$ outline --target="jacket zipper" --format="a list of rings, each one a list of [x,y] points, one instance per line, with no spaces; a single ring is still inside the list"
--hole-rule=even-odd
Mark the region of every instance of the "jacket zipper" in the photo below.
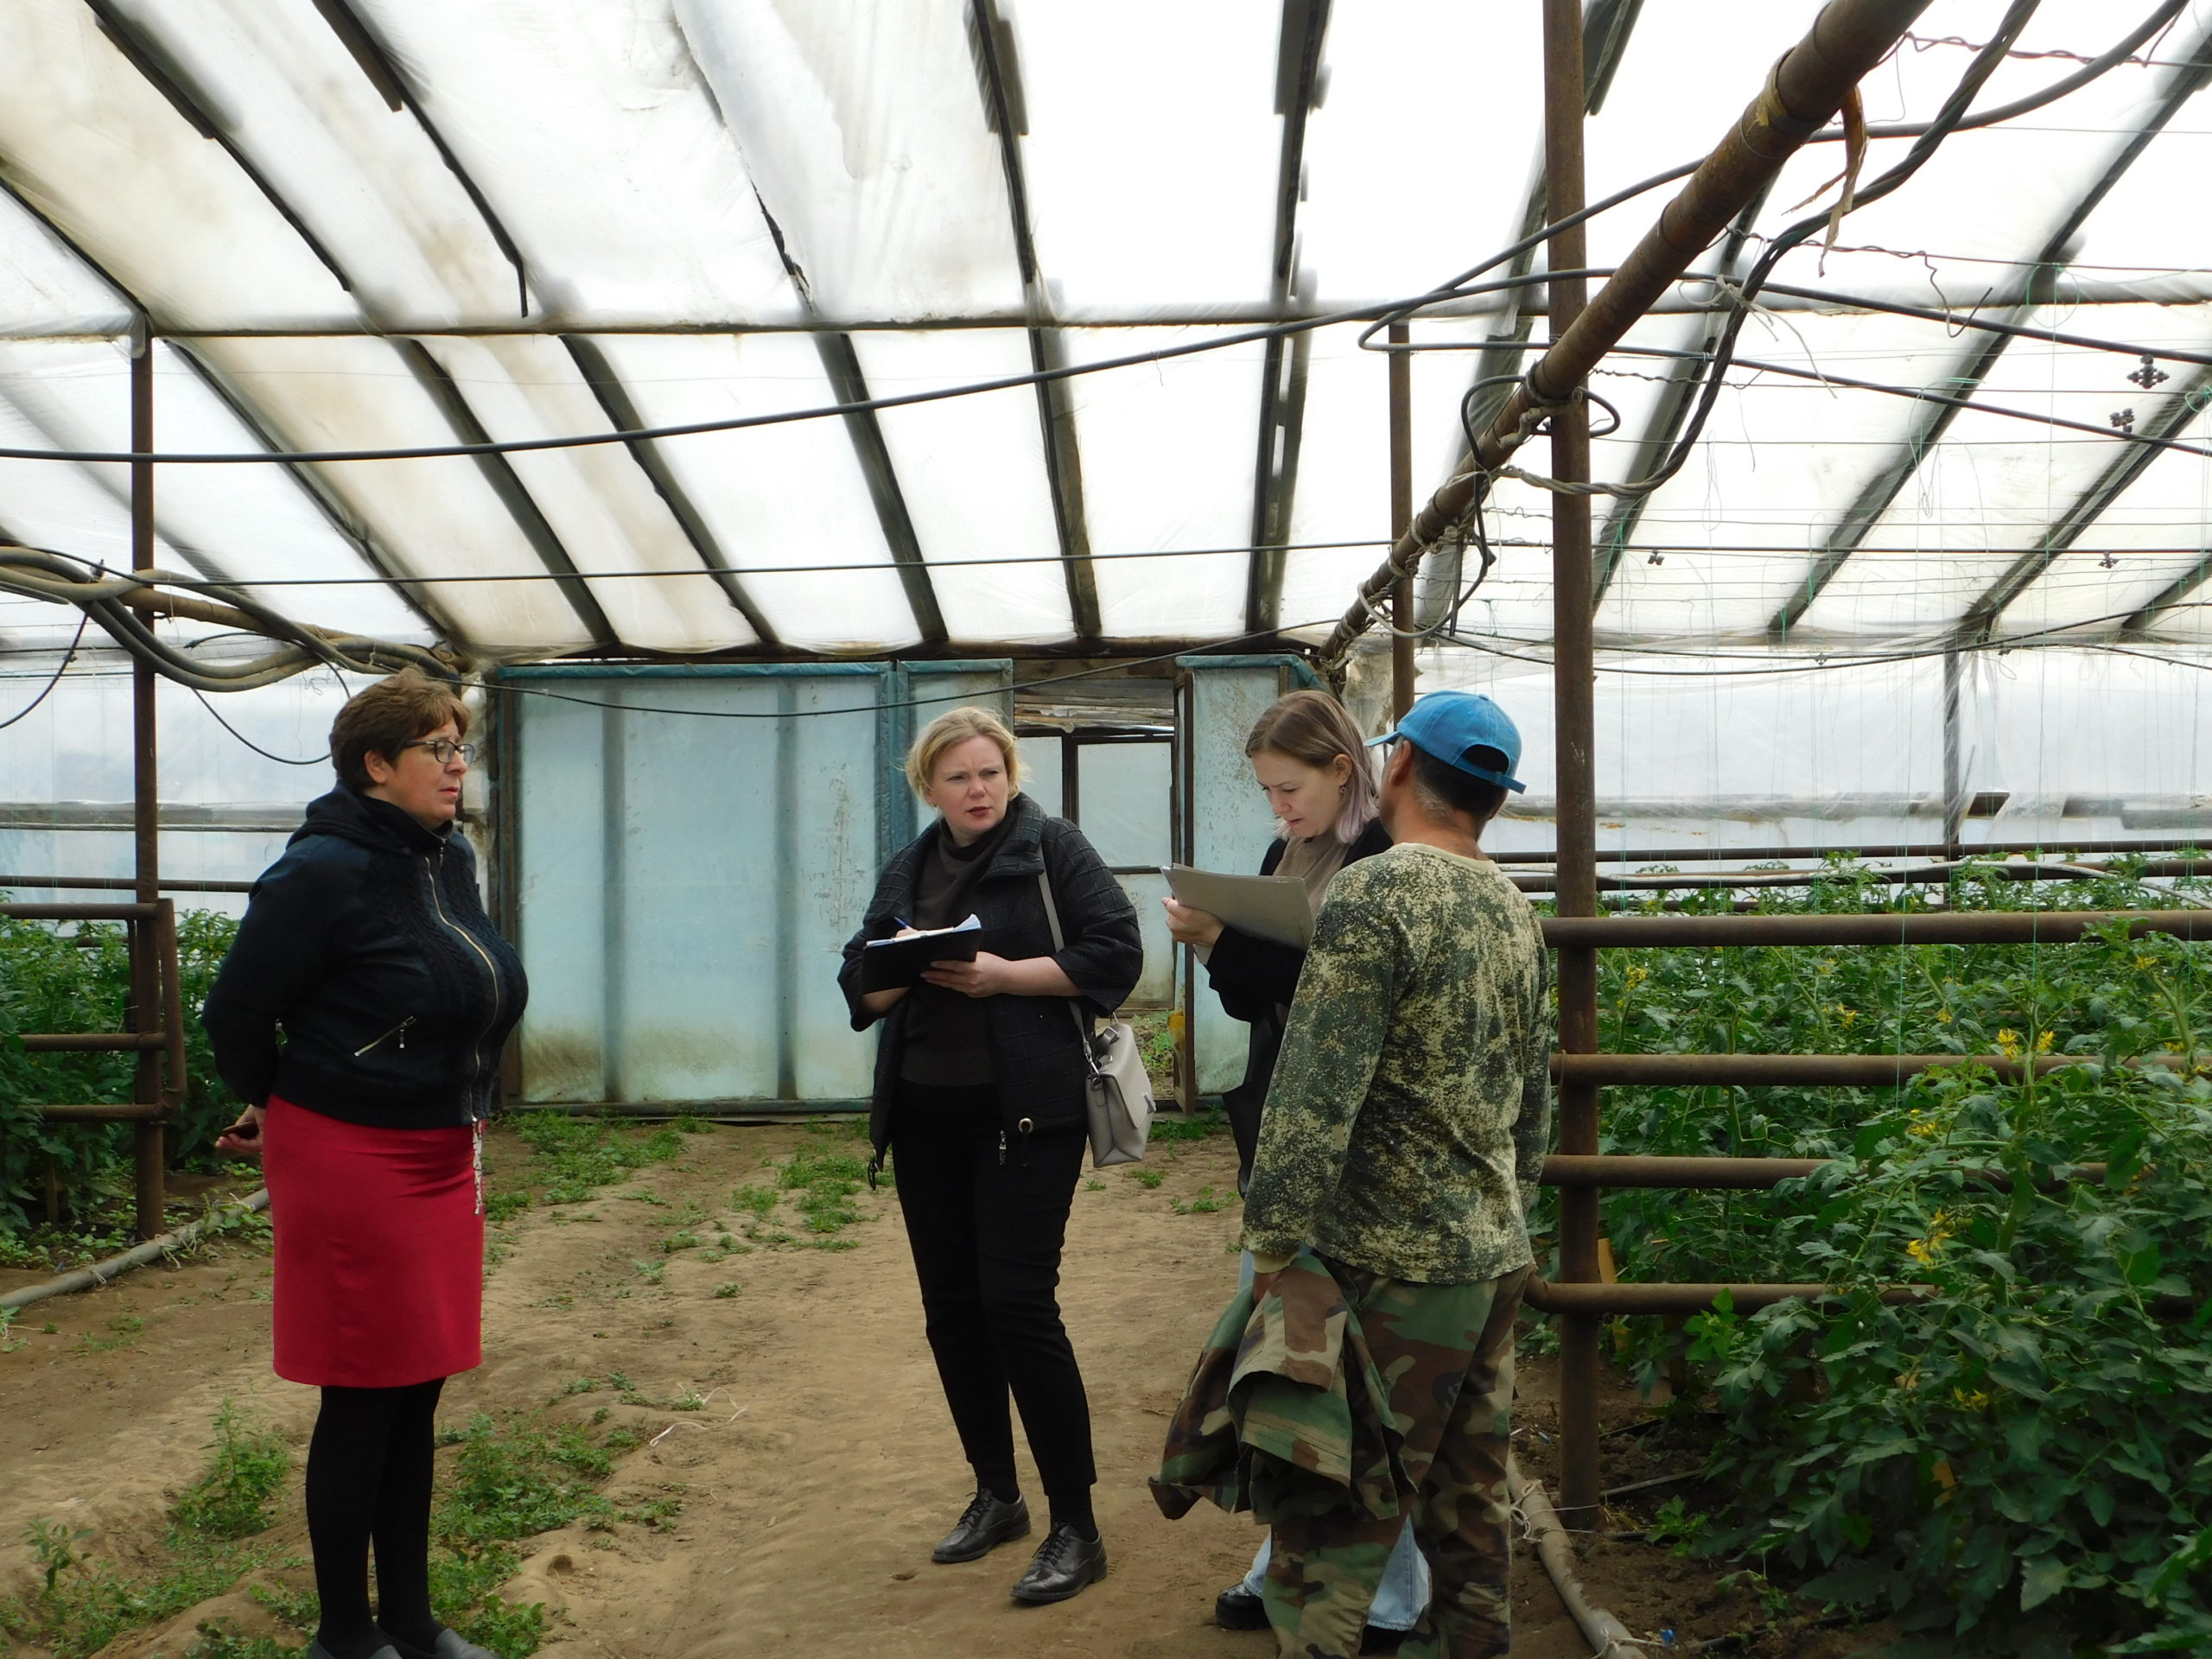
[[[435,871],[429,861],[423,866],[434,910],[440,921],[463,939],[486,967],[492,990],[492,1012],[470,1046],[469,1090],[472,1104],[480,1063],[482,1041],[499,1018],[500,1004],[499,984],[496,968],[480,944],[443,911],[437,888],[437,874],[442,870],[443,849],[435,854]]]
[[[353,1058],[362,1058],[395,1036],[398,1037],[400,1049],[404,1051],[405,1046],[405,1033],[414,1022],[416,1016],[410,1015],[396,1025],[353,1052]]]

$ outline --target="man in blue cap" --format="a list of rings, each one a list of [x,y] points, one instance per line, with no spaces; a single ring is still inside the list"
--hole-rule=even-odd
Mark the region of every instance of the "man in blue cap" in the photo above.
[[[1549,1136],[1548,963],[1530,905],[1479,846],[1484,827],[1521,784],[1513,775],[1522,745],[1512,721],[1485,696],[1443,690],[1421,699],[1389,737],[1379,810],[1395,844],[1337,875],[1319,914],[1270,1090],[1245,1210],[1244,1244],[1256,1258],[1255,1295],[1294,1257],[1309,1251],[1338,1282],[1388,1397],[1375,1402],[1399,1451],[1398,1507],[1408,1514],[1433,1576],[1429,1616],[1400,1650],[1405,1659],[1481,1659],[1509,1652],[1507,1454],[1515,1317],[1533,1256],[1524,1222]],[[1362,1512],[1354,1484],[1329,1512],[1274,1517],[1274,1551],[1263,1599],[1282,1654],[1305,1659],[1350,1659],[1402,1516]]]

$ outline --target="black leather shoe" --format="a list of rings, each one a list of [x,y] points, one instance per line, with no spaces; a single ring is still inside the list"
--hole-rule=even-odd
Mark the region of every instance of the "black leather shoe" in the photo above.
[[[954,1527],[932,1552],[932,1561],[942,1565],[976,1560],[1001,1543],[1027,1536],[1032,1529],[1025,1498],[1018,1497],[1010,1503],[1003,1502],[987,1490],[979,1490]]]
[[[1267,1629],[1269,1624],[1262,1597],[1251,1592],[1241,1582],[1219,1594],[1216,1600],[1214,1616],[1217,1625],[1225,1630],[1255,1630]]]
[[[1084,1539],[1071,1524],[1052,1526],[1027,1571],[1012,1589],[1013,1599],[1027,1605],[1045,1605],[1069,1599],[1106,1574],[1107,1555],[1101,1538]]]
[[[499,1659],[499,1656],[489,1649],[465,1639],[448,1627],[441,1631],[434,1645],[427,1649],[392,1637],[392,1648],[397,1650],[398,1659]]]

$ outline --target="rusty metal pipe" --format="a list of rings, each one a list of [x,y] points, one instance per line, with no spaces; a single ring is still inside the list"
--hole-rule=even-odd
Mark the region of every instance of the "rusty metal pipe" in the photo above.
[[[2062,944],[2077,942],[2088,929],[2125,920],[2131,938],[2158,932],[2187,939],[2212,939],[2212,910],[2126,911],[1961,912],[1949,913],[1659,915],[1547,918],[1541,922],[1547,944],[1554,947],[1635,948],[1726,946]]]
[[[1565,1188],[1585,1186],[1671,1190],[1769,1190],[1785,1180],[1808,1177],[1830,1160],[1723,1156],[1570,1155],[1550,1154],[1544,1164],[1541,1184]],[[2065,1175],[2043,1185],[2054,1191],[2075,1183],[2102,1184],[2108,1170],[2104,1162],[2073,1165]],[[2011,1178],[2005,1172],[1993,1169],[1967,1172],[1975,1183],[2010,1192]]]
[[[1484,469],[1501,466],[1530,433],[1534,417],[1568,399],[1599,362],[1751,200],[1769,184],[1798,148],[1840,111],[1851,91],[1886,54],[1924,9],[1929,0],[1829,0],[1805,36],[1777,63],[1764,87],[1582,313],[1566,327],[1478,442],[1475,467],[1440,489],[1393,547],[1389,560],[1368,579],[1323,647],[1323,661],[1337,663],[1370,624],[1378,602],[1401,574],[1412,575],[1426,550],[1454,525],[1486,486]],[[1554,219],[1569,211],[1554,196],[1547,203]],[[1550,296],[1554,318],[1560,315],[1557,289]]]
[[[130,922],[152,919],[157,907],[151,904],[126,903],[109,904],[36,903],[0,903],[0,917],[32,920],[67,921],[117,921]]]
[[[1836,872],[1827,869],[1784,870],[1742,869],[1681,874],[1625,876],[1598,875],[1599,892],[1661,893],[1675,890],[1798,888],[1839,879]],[[1971,879],[2025,882],[2078,880],[2118,875],[2146,878],[2212,874],[2212,861],[2164,860],[2146,861],[2140,869],[2125,872],[2087,865],[2021,864],[1985,864],[1971,871]],[[1956,864],[1939,863],[1846,872],[1843,879],[1856,879],[1888,886],[1942,884],[1962,871]],[[1555,891],[1558,879],[1550,874],[1511,872],[1509,878],[1524,893],[1543,893]]]
[[[1529,1306],[1545,1313],[1603,1318],[1639,1314],[1688,1315],[1709,1311],[1724,1292],[1731,1298],[1733,1311],[1742,1314],[1792,1299],[1821,1300],[1848,1294],[1834,1287],[1818,1283],[1671,1283],[1568,1284],[1531,1279],[1523,1295]],[[1894,1305],[1920,1301],[1936,1294],[1933,1286],[1901,1285],[1883,1287],[1879,1294],[1881,1301]]]
[[[19,1039],[24,1051],[29,1052],[131,1052],[166,1049],[168,1042],[168,1033],[162,1031],[86,1033],[22,1033]]]
[[[29,1109],[48,1121],[60,1122],[125,1122],[137,1123],[156,1121],[164,1111],[160,1103],[91,1103],[42,1104]]]
[[[163,1033],[165,1039],[161,1100],[166,1112],[174,1112],[183,1105],[189,1083],[183,1018],[182,991],[175,901],[164,899],[158,901],[159,913],[154,925],[154,944],[162,995]]]
[[[1825,859],[1838,854],[1856,860],[1904,858],[1942,859],[1948,856],[1941,842],[1853,847],[1769,846],[1733,848],[1704,847],[1599,850],[1599,862],[1607,864],[1745,861],[1781,859]],[[2018,855],[2044,856],[2165,853],[2202,850],[2212,832],[2190,839],[2143,841],[2082,841],[1966,844],[1959,850],[1965,858],[1983,858]],[[1497,853],[1497,861],[1511,868],[1553,864],[1556,855],[1540,851]]]
[[[156,912],[159,899],[158,675],[150,662],[133,656],[133,748],[134,885],[139,906]],[[136,331],[130,368],[130,423],[134,459],[129,465],[131,554],[134,574],[150,580],[156,566],[154,373],[154,341],[143,317]],[[134,1118],[135,1224],[141,1239],[151,1239],[163,1231],[165,1205],[163,1132],[159,1119],[162,1100],[162,1058],[156,1049],[139,1053],[133,1082],[133,1103],[154,1109],[152,1115]],[[130,929],[130,1028],[143,1033],[154,1026],[161,990],[148,914]]]
[[[2071,1066],[2101,1065],[2094,1056],[2045,1055],[2015,1059],[1999,1054],[1586,1053],[1554,1053],[1550,1065],[1554,1078],[1598,1086],[1889,1087],[1929,1071],[1974,1065],[1984,1066],[2004,1081],[2018,1081],[2031,1072],[2041,1076]],[[2187,1063],[2184,1055],[2152,1055],[2133,1064],[2178,1067]]]
[[[50,889],[54,890],[114,891],[136,890],[135,877],[72,877],[0,874],[0,890]],[[250,893],[254,883],[244,880],[232,881],[163,878],[159,884],[162,892]]]
[[[1554,668],[1558,908],[1562,915],[1596,915],[1593,620],[1590,500],[1586,495],[1558,494],[1552,499]],[[1569,219],[1585,207],[1584,124],[1587,96],[1582,33],[1584,0],[1543,0],[1544,180],[1548,218]],[[1560,1459],[1558,1507],[1570,1526],[1602,1529],[1599,1447],[1599,1326],[1594,1319],[1572,1314],[1561,1323],[1560,1360]],[[1585,1052],[1598,1048],[1598,990],[1596,951],[1571,946],[1560,951],[1556,976],[1560,1046]],[[1599,1193],[1580,1187],[1560,1194],[1560,1274],[1563,1280],[1587,1282],[1601,1279]],[[1586,296],[1586,229],[1578,222],[1549,238],[1547,251],[1554,339],[1572,334],[1580,320]],[[1565,1154],[1596,1154],[1600,1141],[1596,1087],[1575,1079],[1557,1091],[1558,1145]],[[1550,431],[1551,471],[1564,480],[1587,480],[1591,458],[1586,408],[1578,404],[1554,410]]]
[[[1388,378],[1391,535],[1394,543],[1406,533],[1413,514],[1410,355],[1395,351],[1388,358]],[[1402,719],[1414,701],[1416,613],[1413,579],[1408,575],[1397,581],[1393,592],[1392,686],[1392,722]],[[1391,324],[1388,338],[1393,346],[1405,346],[1410,339],[1408,324]]]

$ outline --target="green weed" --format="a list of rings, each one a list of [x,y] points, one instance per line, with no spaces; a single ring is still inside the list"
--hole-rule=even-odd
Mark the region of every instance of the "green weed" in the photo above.
[[[1217,1109],[1210,1109],[1186,1116],[1164,1112],[1154,1118],[1149,1135],[1151,1142],[1166,1144],[1205,1140],[1227,1133],[1227,1120]]]
[[[229,1401],[223,1402],[213,1424],[213,1455],[207,1472],[181,1496],[174,1514],[178,1527],[213,1538],[238,1539],[264,1532],[273,1520],[273,1506],[291,1468],[290,1452],[282,1438],[271,1430],[243,1418]]]
[[[1216,1197],[1214,1188],[1208,1186],[1200,1188],[1197,1195],[1189,1202],[1173,1201],[1172,1207],[1175,1213],[1189,1215],[1217,1212],[1224,1208],[1224,1201]]]
[[[1139,1168],[1130,1171],[1130,1177],[1141,1186],[1147,1190],[1157,1189],[1165,1179],[1163,1173],[1156,1169]]]
[[[183,1659],[289,1659],[304,1650],[299,1645],[283,1643],[268,1636],[249,1636],[238,1634],[227,1618],[200,1622],[194,1644],[186,1652]]]
[[[500,1198],[536,1188],[537,1200],[548,1205],[581,1204],[633,1171],[672,1160],[683,1149],[683,1132],[668,1125],[646,1131],[614,1121],[550,1111],[526,1111],[512,1114],[507,1120],[531,1154],[518,1172],[502,1179]]]
[[[215,1421],[213,1454],[207,1470],[173,1510],[166,1543],[168,1558],[157,1571],[133,1578],[84,1550],[91,1535],[48,1520],[30,1522],[24,1534],[40,1568],[37,1586],[28,1594],[0,1599],[0,1634],[38,1645],[56,1659],[85,1659],[124,1633],[169,1619],[198,1603],[225,1592],[264,1558],[240,1541],[269,1525],[269,1503],[289,1471],[289,1458],[280,1440],[241,1418],[227,1402]]]
[[[118,1351],[132,1345],[144,1332],[144,1320],[136,1314],[123,1313],[113,1316],[106,1323],[106,1336],[95,1336],[88,1333],[79,1336],[76,1345],[77,1351],[86,1354]]]
[[[726,1281],[716,1286],[713,1293],[715,1299],[728,1299],[735,1297],[741,1293],[741,1286],[734,1281]]]

